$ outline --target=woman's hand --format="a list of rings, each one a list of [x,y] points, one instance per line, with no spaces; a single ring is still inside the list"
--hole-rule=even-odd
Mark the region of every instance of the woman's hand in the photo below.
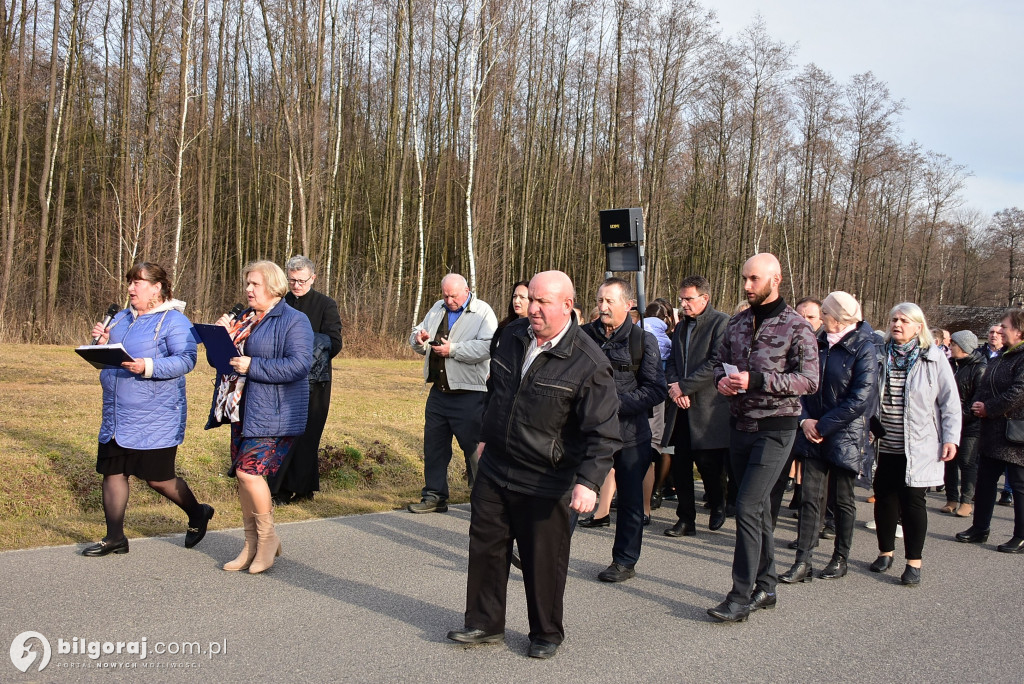
[[[986,418],[988,417],[984,402],[977,401],[972,404],[972,411],[974,415],[980,418]]]
[[[109,340],[109,332],[107,328],[104,328],[103,323],[97,323],[92,330],[91,337],[97,339],[97,344],[106,344]]]
[[[144,359],[136,359],[130,362],[122,362],[121,367],[136,375],[142,375],[145,371],[146,365]]]
[[[243,375],[246,374],[250,366],[251,357],[245,356],[240,356],[230,359],[230,364],[237,374]]]
[[[953,460],[955,458],[957,450],[957,445],[952,443],[944,443],[942,447],[942,454],[940,458],[941,461],[946,462]]]
[[[806,419],[801,423],[801,427],[806,438],[811,442],[817,444],[822,442],[823,438],[817,430],[816,427],[818,421],[814,419]]]
[[[224,313],[215,323],[215,325],[220,325],[224,327],[230,332],[230,324],[234,317],[229,313]]]

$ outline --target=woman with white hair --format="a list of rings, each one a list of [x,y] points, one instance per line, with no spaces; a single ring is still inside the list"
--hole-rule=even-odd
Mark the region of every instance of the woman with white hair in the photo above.
[[[867,447],[870,419],[875,412],[878,392],[878,360],[872,327],[862,320],[861,304],[847,292],[837,291],[829,294],[821,305],[822,325],[817,336],[821,377],[817,392],[801,397],[802,411],[795,450],[804,460],[796,561],[790,570],[780,575],[779,580],[786,583],[811,582],[814,576],[811,563],[813,550],[817,543],[823,515],[823,506],[831,480],[834,484],[836,495],[835,513],[836,535],[833,554],[830,561],[818,576],[822,579],[837,579],[846,576],[856,514],[854,486]]]
[[[879,555],[869,568],[874,572],[883,572],[892,567],[897,523],[902,519],[906,566],[901,578],[903,585],[918,585],[921,581],[922,552],[927,530],[926,492],[929,487],[943,485],[945,462],[955,458],[961,430],[961,407],[956,384],[950,364],[933,339],[922,311],[916,304],[905,302],[895,306],[890,313],[889,330],[883,349],[885,355],[878,416],[885,433],[879,438],[877,466],[874,482],[875,501],[874,508]]]

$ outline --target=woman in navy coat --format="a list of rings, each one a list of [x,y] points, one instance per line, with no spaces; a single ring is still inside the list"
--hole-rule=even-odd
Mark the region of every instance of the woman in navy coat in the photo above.
[[[272,261],[257,261],[247,265],[242,273],[249,308],[236,317],[226,314],[216,322],[227,329],[240,355],[230,360],[234,373],[221,375],[218,379],[207,429],[228,422],[231,426],[231,475],[236,476],[245,533],[245,543],[239,556],[222,567],[233,572],[246,569],[253,575],[268,569],[281,552],[281,543],[274,527],[271,493],[265,477],[275,475],[297,436],[305,432],[309,395],[307,377],[312,364],[313,334],[308,318],[282,301],[287,289],[285,273]]]

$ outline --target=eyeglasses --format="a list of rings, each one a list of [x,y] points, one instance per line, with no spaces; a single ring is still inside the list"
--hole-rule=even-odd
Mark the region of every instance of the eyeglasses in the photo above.
[[[314,276],[309,277],[304,279],[286,278],[289,285],[304,285],[311,281]]]
[[[689,302],[694,301],[705,296],[703,295],[699,295],[692,297],[678,297],[677,299],[679,303]]]

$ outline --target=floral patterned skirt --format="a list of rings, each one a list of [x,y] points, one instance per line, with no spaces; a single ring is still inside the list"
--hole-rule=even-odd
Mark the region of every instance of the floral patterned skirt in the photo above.
[[[242,433],[242,426],[240,422],[231,422],[231,466],[227,475],[234,477],[237,469],[244,473],[254,475],[271,476],[276,474],[296,438],[295,436],[275,437],[263,437],[243,438]]]

